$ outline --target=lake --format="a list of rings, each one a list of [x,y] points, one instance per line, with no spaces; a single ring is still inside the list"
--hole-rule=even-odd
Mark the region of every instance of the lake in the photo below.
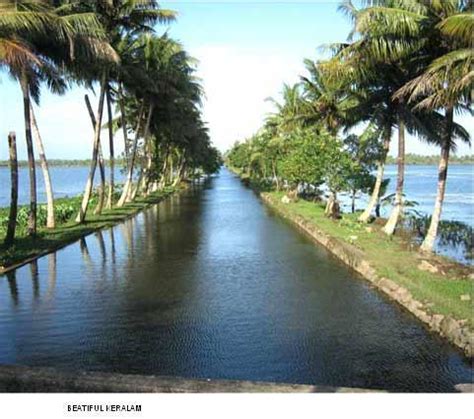
[[[58,166],[54,166],[50,168],[50,173],[52,180],[54,196],[58,198],[70,196],[71,197],[83,193],[88,174],[89,167],[73,166],[74,167]],[[0,167],[0,207],[9,206],[10,200],[10,172],[8,167]],[[19,167],[19,204],[27,204],[29,201],[29,179],[27,167]],[[38,202],[46,202],[46,197],[43,178],[41,169],[37,166],[37,178]],[[125,176],[120,168],[116,168],[115,172],[115,178],[118,183],[122,182]],[[96,171],[95,182],[96,187],[100,184],[98,173]],[[106,169],[106,177],[109,173],[108,167]]]
[[[454,220],[463,222],[472,226],[474,225],[474,165],[451,165],[448,170],[448,179],[442,215],[442,220]],[[438,170],[437,166],[431,165],[410,165],[406,167],[404,192],[407,200],[414,201],[418,204],[413,208],[426,214],[432,213],[437,190],[437,184]],[[395,192],[396,186],[397,167],[394,165],[388,165],[385,172],[385,177],[391,179],[387,191],[387,195]],[[359,209],[363,209],[366,199],[359,199],[356,206]],[[390,212],[390,207],[382,208],[382,215],[386,215]],[[350,212],[350,204],[347,200],[343,209]]]

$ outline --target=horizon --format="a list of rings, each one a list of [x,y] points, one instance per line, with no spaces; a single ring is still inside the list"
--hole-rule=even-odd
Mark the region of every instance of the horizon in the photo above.
[[[295,83],[304,72],[303,58],[322,58],[322,53],[318,48],[324,44],[346,40],[350,29],[350,23],[344,15],[336,10],[340,1],[323,1],[273,2],[268,0],[235,2],[231,1],[170,1],[161,2],[161,7],[178,11],[177,21],[169,25],[161,25],[156,28],[158,35],[168,31],[170,36],[182,43],[185,50],[198,60],[197,75],[202,81],[205,94],[203,114],[209,128],[212,143],[223,153],[237,141],[241,142],[255,133],[274,107],[266,99],[270,97],[279,98],[283,83]],[[97,98],[91,91],[75,86],[63,96],[54,95],[42,89],[41,106],[35,108],[47,155],[51,159],[90,159],[93,132],[83,98],[85,92],[90,95],[94,108]],[[19,159],[26,159],[21,91],[18,85],[2,70],[0,74],[0,84],[5,96],[0,105],[0,134],[4,140],[10,131],[16,131]],[[407,134],[407,152],[422,155],[439,155],[439,148],[429,145]],[[457,119],[469,132],[474,132],[474,117],[465,115]],[[472,149],[465,144],[459,144],[456,156],[473,155]],[[0,141],[0,160],[5,160],[9,157],[6,141]],[[123,152],[123,137],[118,132],[114,141],[118,154]],[[396,142],[392,141],[390,156],[396,155]]]

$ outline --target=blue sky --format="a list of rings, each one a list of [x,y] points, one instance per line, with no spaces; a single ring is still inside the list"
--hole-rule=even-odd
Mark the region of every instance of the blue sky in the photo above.
[[[205,88],[204,118],[208,123],[213,143],[222,150],[228,149],[234,141],[248,137],[260,127],[266,114],[272,110],[271,104],[264,100],[270,96],[278,97],[283,82],[294,83],[303,72],[302,58],[317,58],[321,56],[319,45],[345,40],[350,28],[349,22],[337,9],[338,1],[299,1],[293,2],[257,1],[170,1],[162,2],[162,6],[178,11],[178,21],[168,28],[160,26],[158,32],[168,30],[171,35],[181,41],[186,49],[200,61],[198,74]],[[44,92],[42,96],[41,107],[37,109],[37,116],[47,152],[48,158],[90,158],[93,131],[83,102],[84,89],[76,88],[60,97]],[[5,75],[0,73],[0,139],[0,159],[7,159],[6,135],[11,129],[17,132],[20,159],[26,157],[24,144],[21,93],[18,86]],[[407,151],[425,154],[438,154],[436,148],[426,146],[415,138],[409,138]],[[473,118],[462,118],[467,127],[474,129]],[[469,147],[460,147],[459,154],[471,153]],[[119,151],[123,140],[118,135],[116,141]],[[98,99],[90,92],[92,102]]]

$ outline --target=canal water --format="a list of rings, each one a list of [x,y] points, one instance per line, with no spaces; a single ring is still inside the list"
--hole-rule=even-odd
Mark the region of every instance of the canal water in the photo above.
[[[455,384],[471,382],[473,370],[457,351],[437,337],[428,333],[420,323],[388,301],[364,281],[268,209],[226,169],[219,175],[138,215],[114,228],[91,236],[0,278],[0,363],[55,367],[68,370],[83,370],[209,378],[253,380],[359,387],[400,391],[452,391]]]

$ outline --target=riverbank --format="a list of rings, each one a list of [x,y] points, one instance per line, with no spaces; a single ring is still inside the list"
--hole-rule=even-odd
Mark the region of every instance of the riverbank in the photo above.
[[[419,319],[433,331],[444,337],[460,349],[469,357],[473,357],[474,325],[474,316],[472,308],[473,288],[473,281],[470,268],[437,256],[425,257],[407,247],[401,238],[395,237],[389,239],[380,230],[378,225],[361,225],[356,220],[356,215],[345,214],[341,220],[334,221],[325,217],[323,206],[303,200],[286,204],[281,201],[284,194],[276,192],[261,192],[261,197],[264,202],[309,235],[312,239],[325,247],[338,258],[372,283],[376,287]]]
[[[57,205],[72,213],[66,222],[60,223],[53,229],[39,228],[38,233],[34,238],[27,236],[24,231],[19,231],[14,245],[7,248],[3,243],[4,230],[0,230],[0,275],[4,274],[48,253],[55,251],[81,238],[99,230],[113,226],[131,217],[152,205],[158,203],[176,191],[174,188],[168,188],[162,191],[155,192],[144,198],[138,198],[120,208],[115,208],[108,210],[103,210],[100,215],[93,214],[95,203],[91,202],[90,211],[84,223],[78,224],[73,219],[80,205],[81,197],[65,198],[57,200]],[[8,208],[1,209],[0,216],[6,216]],[[20,212],[22,207],[19,207]]]

